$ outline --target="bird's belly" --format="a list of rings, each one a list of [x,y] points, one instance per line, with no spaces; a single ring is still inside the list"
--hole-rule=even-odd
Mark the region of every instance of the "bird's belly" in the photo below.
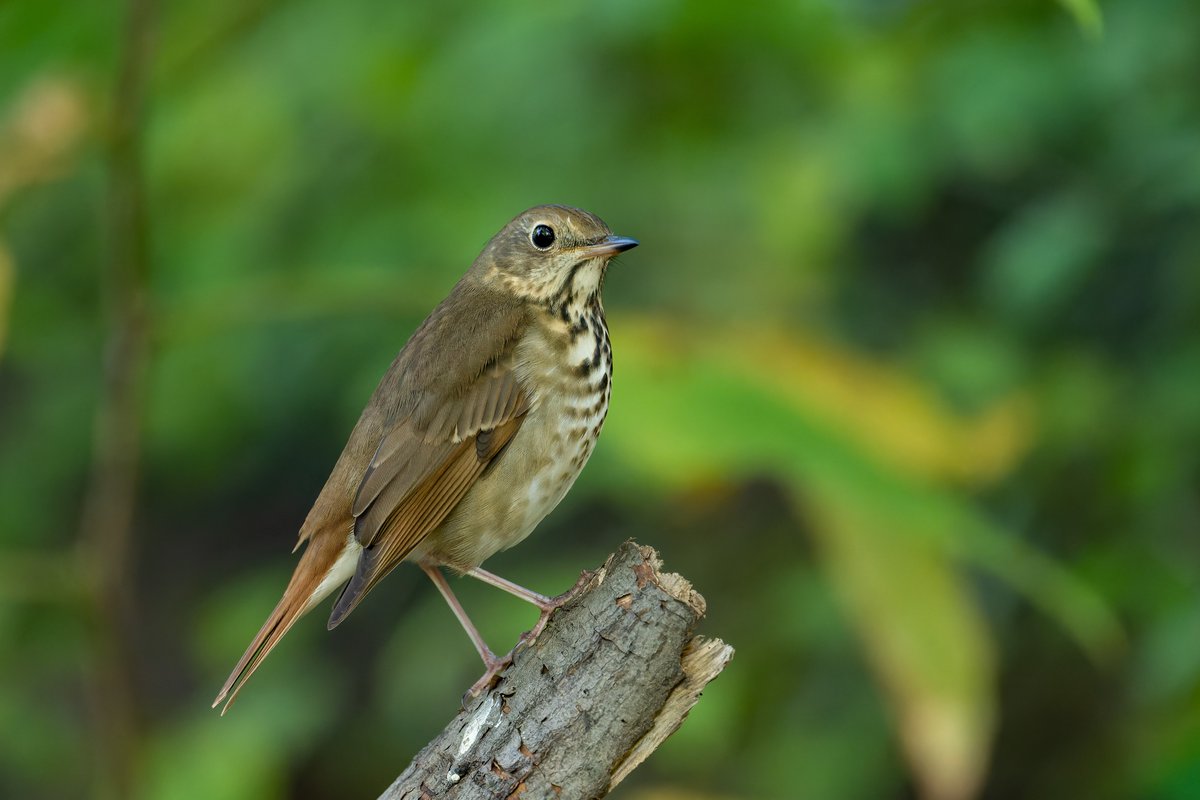
[[[582,470],[592,452],[607,412],[608,397],[607,380],[602,390],[565,394],[546,399],[530,412],[518,433],[490,469],[481,477],[438,529],[432,532],[413,553],[413,558],[447,565],[464,571],[478,565],[497,551],[517,545],[559,504]]]
[[[543,436],[548,457],[530,465],[533,469],[523,491],[515,493],[509,503],[509,514],[514,523],[514,539],[502,546],[509,547],[523,539],[558,505],[576,480],[590,456],[603,423],[606,404],[604,398],[582,399],[578,407],[569,409],[544,423],[548,432]]]

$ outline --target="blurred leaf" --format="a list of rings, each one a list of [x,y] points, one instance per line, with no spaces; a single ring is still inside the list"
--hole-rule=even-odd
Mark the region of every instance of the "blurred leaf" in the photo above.
[[[1025,407],[1036,406],[1036,397],[1027,398],[1021,386],[1029,366],[1026,354],[1006,328],[975,316],[962,315],[943,318],[923,324],[912,349],[912,365],[906,365],[909,372],[927,380],[939,390],[939,395],[948,406],[962,412],[987,407],[999,400],[1020,398]],[[1031,419],[1038,411],[1026,408],[1026,426],[1035,427]],[[1044,432],[1037,426],[1038,436]]]
[[[86,130],[88,122],[81,91],[75,82],[56,76],[44,76],[29,82],[18,95],[0,122],[0,212],[15,193],[28,185],[60,177],[73,165],[74,156]],[[0,357],[4,354],[15,280],[14,260],[4,241],[0,238]]]
[[[1056,312],[1071,299],[1071,294],[1087,277],[1107,243],[1110,225],[1089,198],[1073,193],[1066,193],[1035,204],[1023,210],[989,242],[984,257],[982,284],[985,302],[995,306],[1002,313],[1021,322],[1038,321]]]
[[[42,76],[31,81],[18,96],[0,125],[0,208],[4,205],[15,192],[29,185],[61,177],[73,164],[74,156],[87,129],[88,121],[81,89],[75,82],[58,76]]]
[[[660,409],[670,422],[709,423],[702,439],[693,434],[680,439],[677,429],[646,457],[688,463],[667,473],[685,480],[732,457],[743,468],[783,460],[802,471],[819,473],[823,465],[810,449],[796,446],[811,437],[830,447],[847,448],[879,469],[927,484],[946,482],[986,483],[1006,474],[1030,444],[1032,434],[1027,400],[1014,394],[971,418],[952,411],[928,389],[901,372],[815,338],[742,326],[703,331],[684,322],[622,318],[613,324],[614,337],[621,340],[621,372],[617,375],[635,408],[656,400],[675,407]],[[745,407],[758,396],[775,406],[774,428],[762,417],[747,416]],[[651,374],[684,382],[681,386],[639,382]],[[626,364],[631,362],[638,382],[629,388]],[[615,427],[628,424],[624,415],[613,418]],[[665,461],[653,470],[660,473],[668,469]],[[613,402],[626,402],[619,394]]]
[[[1018,457],[1028,449],[1031,440],[1029,403],[1020,396],[1006,397],[972,419],[956,413],[928,389],[901,371],[873,362],[819,340],[776,332],[744,331],[739,336],[721,337],[719,353],[724,363],[791,402],[798,413],[819,417],[839,434],[853,440],[861,450],[902,473],[929,480],[946,479],[971,483],[987,483],[1009,472]]]
[[[1103,16],[1099,6],[1095,0],[1058,0],[1073,16],[1083,32],[1091,38],[1097,39],[1103,34],[1104,26]]]
[[[825,563],[896,712],[900,737],[925,797],[934,800],[961,800],[974,796],[984,777],[995,714],[994,658],[989,634],[950,561],[937,547],[900,534],[896,519],[878,517],[867,504],[851,505],[809,497],[816,519],[814,530]]]

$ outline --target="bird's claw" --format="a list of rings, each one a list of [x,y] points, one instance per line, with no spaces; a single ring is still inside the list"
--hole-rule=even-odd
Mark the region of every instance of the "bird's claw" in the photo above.
[[[505,669],[513,663],[515,649],[502,657],[491,656],[488,660],[485,671],[481,677],[473,684],[463,696],[461,703],[464,711],[470,702],[476,698],[483,692],[492,689],[498,682],[501,675]]]

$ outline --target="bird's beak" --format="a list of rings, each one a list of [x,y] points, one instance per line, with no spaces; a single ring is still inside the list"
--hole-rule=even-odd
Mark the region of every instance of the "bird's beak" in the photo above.
[[[580,248],[581,255],[588,258],[609,257],[638,246],[639,242],[632,238],[613,235],[609,235],[597,243]]]

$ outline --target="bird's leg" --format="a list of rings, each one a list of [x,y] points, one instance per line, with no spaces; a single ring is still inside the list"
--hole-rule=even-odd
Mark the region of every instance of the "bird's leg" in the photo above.
[[[443,574],[437,567],[421,564],[421,568],[437,588],[470,638],[485,666],[485,672],[464,697],[464,701],[490,686],[501,671],[512,663],[512,652],[503,657],[498,657],[490,650],[482,636],[451,589]]]
[[[546,596],[528,589],[479,567],[475,567],[464,574],[500,589],[536,606],[543,611],[556,606],[552,606],[552,599]]]
[[[464,702],[491,687],[500,673],[513,662],[515,652],[523,644],[533,641],[544,628],[552,612],[562,606],[576,595],[592,574],[585,571],[570,590],[552,598],[532,591],[478,567],[464,573],[509,593],[538,607],[541,613],[535,627],[522,635],[517,645],[504,656],[497,656],[487,645],[484,639],[453,592],[441,570],[435,566],[420,564],[421,568],[434,584],[468,635],[485,666],[485,672],[472,686],[464,696]]]
[[[591,575],[585,571],[571,589],[553,598],[537,593],[481,568],[476,567],[464,573],[470,576],[509,593],[538,607],[541,612],[538,621],[532,629],[521,636],[521,643],[533,641],[543,630],[552,612],[564,605],[578,593]],[[508,655],[511,659],[512,652]]]

